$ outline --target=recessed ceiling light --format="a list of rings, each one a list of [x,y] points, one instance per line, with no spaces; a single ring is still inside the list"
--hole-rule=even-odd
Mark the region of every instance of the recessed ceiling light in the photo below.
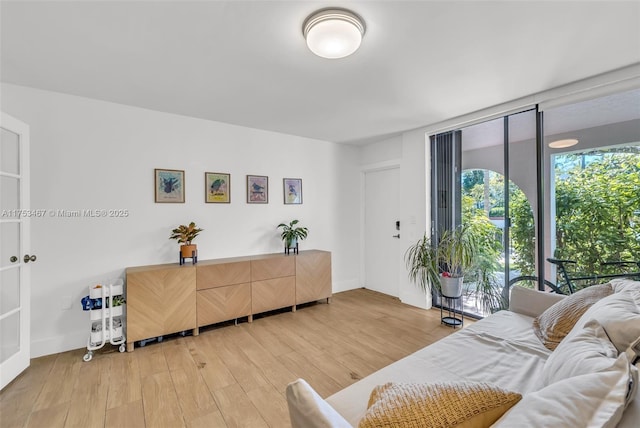
[[[338,8],[326,8],[318,11],[310,15],[305,21],[303,25],[303,34],[310,50],[315,54],[321,57],[332,59],[342,58],[353,54],[360,46],[365,30],[365,25],[363,20],[356,14],[346,9]]]
[[[570,147],[576,145],[579,141],[576,139],[564,139],[562,140],[553,141],[547,145],[551,148],[565,148]]]

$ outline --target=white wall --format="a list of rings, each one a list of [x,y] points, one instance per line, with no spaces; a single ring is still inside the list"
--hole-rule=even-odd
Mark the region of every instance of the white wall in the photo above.
[[[430,189],[430,167],[427,161],[428,152],[424,130],[417,130],[403,133],[402,138],[401,191],[401,203],[402,221],[404,233],[401,239],[403,256],[407,248],[422,238],[427,230],[431,220],[430,215]],[[431,293],[425,294],[417,285],[409,281],[406,268],[401,270],[399,285],[399,294],[402,302],[424,308],[431,308]]]
[[[87,294],[89,285],[104,278],[123,277],[127,266],[177,262],[178,243],[168,238],[172,228],[193,220],[205,230],[197,239],[200,260],[282,251],[277,224],[296,218],[310,230],[308,239],[302,243],[303,249],[324,249],[332,252],[334,292],[357,287],[359,283],[359,228],[353,226],[360,220],[359,148],[169,114],[2,83],[2,110],[31,126],[31,209],[125,209],[130,212],[127,218],[71,218],[49,217],[32,219],[32,253],[39,257],[32,267],[32,313],[31,336],[33,357],[86,346],[89,324],[88,313],[81,310],[80,299]],[[185,169],[186,204],[154,204],[154,168]],[[231,204],[205,204],[204,171],[231,173]],[[246,173],[269,176],[269,205],[251,205],[246,203]],[[283,205],[283,177],[303,178],[303,205]],[[71,310],[61,310],[61,302],[68,297],[73,303]]]

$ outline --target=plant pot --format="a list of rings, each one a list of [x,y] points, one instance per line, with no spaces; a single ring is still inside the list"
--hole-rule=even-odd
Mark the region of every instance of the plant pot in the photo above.
[[[289,241],[290,240],[285,240],[284,243],[284,253],[288,255],[289,253],[290,255],[290,250],[293,249],[294,254],[298,254],[297,243],[297,238],[293,238]]]
[[[443,296],[448,297],[459,297],[462,295],[463,277],[446,277],[441,275],[440,278],[441,291]]]
[[[180,250],[181,248],[181,254],[183,258],[189,258],[193,257],[194,253],[197,254],[197,245],[193,244],[189,245],[181,245]]]

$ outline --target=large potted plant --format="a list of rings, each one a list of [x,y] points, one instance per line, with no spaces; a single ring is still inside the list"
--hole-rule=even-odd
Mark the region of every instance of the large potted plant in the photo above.
[[[415,244],[408,248],[405,257],[410,279],[415,282],[425,291],[431,291],[431,286],[436,286],[444,296],[451,297],[462,296],[462,287],[465,271],[472,268],[480,252],[480,244],[468,226],[461,226],[454,229],[443,232],[438,242],[435,246],[426,235]]]
[[[197,246],[191,243],[203,229],[197,227],[193,221],[187,225],[181,225],[174,229],[173,229],[169,239],[176,239],[181,245],[180,249],[181,253],[181,261],[185,258],[195,257],[193,256],[197,254]]]
[[[294,249],[294,252],[297,252],[298,246],[298,241],[304,240],[308,235],[308,229],[305,227],[296,227],[300,220],[295,219],[288,224],[282,223],[277,226],[277,228],[282,228],[281,237],[285,245],[285,253],[289,254],[289,249]]]

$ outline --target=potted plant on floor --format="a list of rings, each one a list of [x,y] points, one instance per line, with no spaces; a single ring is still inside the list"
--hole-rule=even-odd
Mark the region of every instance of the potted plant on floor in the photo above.
[[[282,228],[281,237],[285,245],[285,253],[288,254],[290,249],[294,249],[294,253],[298,253],[298,242],[304,240],[308,235],[308,229],[305,227],[295,227],[300,221],[296,219],[291,221],[288,225],[284,223],[279,224],[276,228]]]
[[[191,243],[203,229],[197,227],[193,221],[187,225],[181,225],[174,229],[173,229],[169,239],[176,239],[181,244],[180,251],[180,264],[182,264],[185,258],[193,258],[193,263],[197,263],[197,246]]]
[[[468,226],[461,226],[454,229],[443,232],[438,244],[434,245],[426,235],[408,249],[405,254],[405,259],[409,273],[409,278],[420,286],[425,292],[430,291],[432,286],[436,286],[445,297],[459,297],[462,293],[462,287],[465,271],[472,268],[480,252],[480,244]]]

